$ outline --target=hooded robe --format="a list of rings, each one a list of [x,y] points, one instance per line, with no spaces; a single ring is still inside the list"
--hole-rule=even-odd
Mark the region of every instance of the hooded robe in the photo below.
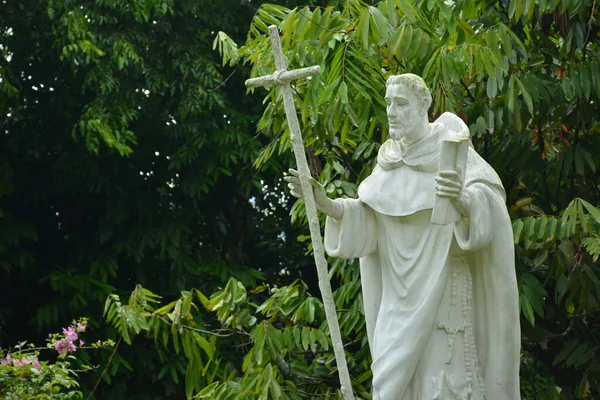
[[[434,199],[441,140],[450,137],[470,137],[468,128],[455,114],[445,113],[431,125],[430,134],[410,146],[400,140],[389,140],[382,145],[374,172],[359,185],[358,199],[338,199],[344,209],[340,221],[328,217],[325,229],[325,249],[330,256],[341,258],[359,258],[367,332],[372,356],[374,400],[439,400],[462,399],[514,400],[519,398],[520,326],[512,228],[505,204],[505,193],[497,173],[469,146],[465,184],[471,199],[470,214],[454,224],[439,226],[430,223]]]

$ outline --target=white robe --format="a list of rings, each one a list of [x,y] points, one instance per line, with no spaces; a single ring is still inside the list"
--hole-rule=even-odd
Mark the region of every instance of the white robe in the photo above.
[[[431,209],[433,204],[440,141],[442,137],[457,133],[448,129],[447,123],[433,123],[431,135],[412,146],[387,141],[379,152],[379,166],[361,185],[358,199],[339,199],[343,207],[343,218],[339,221],[328,218],[325,230],[325,247],[330,256],[344,258],[360,258],[363,297],[369,342],[373,360],[373,391],[375,400],[417,400],[482,399],[484,392],[488,400],[518,399],[519,318],[511,227],[504,202],[504,193],[496,173],[470,148],[466,182],[472,196],[471,216],[455,224],[440,226],[430,224]]]

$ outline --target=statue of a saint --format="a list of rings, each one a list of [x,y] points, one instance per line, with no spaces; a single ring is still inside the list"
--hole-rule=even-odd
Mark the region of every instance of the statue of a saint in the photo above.
[[[381,146],[374,171],[360,185],[357,199],[329,199],[321,186],[313,180],[317,208],[328,215],[325,230],[325,249],[330,256],[342,258],[359,258],[367,332],[373,363],[373,396],[375,400],[439,400],[462,399],[519,400],[519,372],[520,338],[518,295],[515,272],[512,228],[505,204],[505,193],[498,175],[477,153],[470,143],[466,157],[466,171],[438,170],[442,140],[456,138],[470,138],[468,127],[454,114],[446,113],[433,123],[429,122],[427,112],[432,100],[430,92],[421,78],[410,73],[388,78],[385,98],[391,138]],[[431,224],[432,210],[436,196],[449,199],[460,219],[447,225]],[[296,171],[290,170],[291,175],[286,177],[293,195],[303,198]]]

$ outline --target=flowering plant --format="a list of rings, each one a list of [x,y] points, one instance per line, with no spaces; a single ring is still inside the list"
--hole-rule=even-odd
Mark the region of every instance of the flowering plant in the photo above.
[[[78,390],[77,373],[94,368],[89,366],[84,366],[82,370],[73,370],[70,362],[77,358],[72,354],[85,345],[80,336],[87,329],[87,319],[83,318],[76,321],[72,321],[71,325],[62,329],[62,333],[50,334],[45,347],[36,347],[35,345],[22,342],[10,350],[0,349],[0,398],[8,400],[39,399],[78,399],[83,397],[82,393]],[[41,351],[52,351],[57,353],[57,360],[53,362],[45,360],[40,361],[39,356]],[[114,346],[114,342],[109,341],[97,342],[86,348],[96,348]]]

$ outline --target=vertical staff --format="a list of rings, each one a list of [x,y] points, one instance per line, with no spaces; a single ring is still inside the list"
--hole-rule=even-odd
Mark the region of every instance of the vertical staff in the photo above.
[[[281,90],[288,125],[290,129],[292,145],[297,165],[302,192],[305,194],[304,199],[313,248],[314,257],[317,269],[319,286],[322,295],[326,317],[333,345],[341,386],[341,390],[345,400],[354,400],[353,392],[345,356],[344,349],[328,274],[328,270],[313,191],[310,181],[311,176],[304,149],[299,122],[297,116],[292,91],[290,85],[290,81],[314,75],[320,71],[320,66],[315,66],[291,71],[287,71],[278,30],[276,26],[270,25],[269,30],[277,71],[272,75],[250,79],[246,81],[246,87],[254,87],[277,84]]]

